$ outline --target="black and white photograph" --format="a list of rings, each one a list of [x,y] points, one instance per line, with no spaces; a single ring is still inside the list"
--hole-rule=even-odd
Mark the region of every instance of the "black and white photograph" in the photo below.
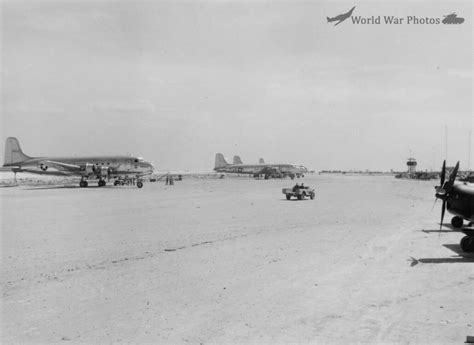
[[[0,344],[474,344],[474,222],[473,5],[472,1],[237,0],[0,0]]]

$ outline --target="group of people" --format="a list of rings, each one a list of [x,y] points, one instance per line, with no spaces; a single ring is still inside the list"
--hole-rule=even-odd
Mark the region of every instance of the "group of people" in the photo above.
[[[167,185],[174,185],[174,181],[173,176],[166,176],[165,183]]]
[[[299,189],[303,189],[305,188],[303,182],[300,186],[298,183],[293,187],[293,190],[294,192]]]

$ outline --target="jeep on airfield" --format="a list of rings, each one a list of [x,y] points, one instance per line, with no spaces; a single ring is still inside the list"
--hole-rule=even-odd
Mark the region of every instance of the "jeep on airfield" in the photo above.
[[[315,190],[312,188],[307,186],[301,185],[301,186],[297,184],[293,187],[291,188],[284,188],[282,189],[282,193],[286,195],[286,199],[290,201],[291,197],[295,197],[299,200],[303,200],[306,197],[310,197],[311,200],[313,200],[315,196]]]

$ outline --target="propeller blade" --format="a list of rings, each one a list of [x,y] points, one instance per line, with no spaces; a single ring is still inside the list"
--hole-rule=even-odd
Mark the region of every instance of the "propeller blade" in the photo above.
[[[443,163],[442,169],[440,177],[440,187],[443,187],[444,182],[445,182],[446,166],[446,160],[444,160]]]
[[[442,208],[441,213],[440,232],[441,231],[443,224],[444,217],[445,213],[446,205],[446,200],[443,200]]]
[[[456,178],[457,173],[459,169],[459,161],[458,161],[454,169],[450,175],[449,178],[448,182],[446,184],[446,189],[445,187],[446,193],[447,194],[449,194],[454,184],[454,182]]]

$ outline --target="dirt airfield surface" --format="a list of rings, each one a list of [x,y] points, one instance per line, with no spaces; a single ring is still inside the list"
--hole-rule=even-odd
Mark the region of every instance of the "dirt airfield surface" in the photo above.
[[[438,234],[441,202],[433,210],[435,181],[411,181],[385,177],[320,175],[303,178],[303,182],[316,188],[316,200],[287,201],[281,191],[281,187],[291,187],[295,182],[290,180],[214,179],[187,179],[169,187],[161,183],[148,183],[141,189],[130,187],[79,188],[75,186],[0,188],[2,265],[1,279],[2,297],[1,343],[57,342],[112,343],[118,342],[155,343],[392,343],[461,344],[474,332],[474,255],[460,253],[459,242],[463,235],[446,227]],[[452,218],[447,213],[445,223]]]

